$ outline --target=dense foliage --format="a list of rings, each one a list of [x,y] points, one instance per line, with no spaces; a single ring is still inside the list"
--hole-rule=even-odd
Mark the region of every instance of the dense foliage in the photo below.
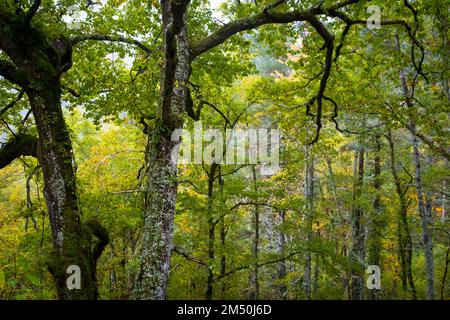
[[[450,91],[449,82],[448,3],[439,0],[383,1],[223,1],[191,0],[187,10],[187,30],[193,48],[201,48],[202,41],[229,22],[269,11],[276,14],[348,4],[317,15],[317,21],[332,35],[331,46],[310,20],[267,23],[242,30],[192,60],[188,84],[175,82],[175,89],[186,87],[195,112],[201,109],[197,119],[185,108],[172,123],[191,131],[199,119],[205,128],[229,129],[275,128],[280,131],[279,170],[270,176],[261,174],[261,164],[178,164],[172,250],[167,287],[163,291],[168,299],[450,299],[450,221],[447,213],[450,182],[449,151]],[[73,170],[81,221],[97,221],[107,230],[109,242],[93,265],[99,299],[132,299],[143,294],[136,288],[146,244],[143,234],[154,199],[149,180],[156,180],[153,138],[171,126],[164,124],[164,74],[169,69],[165,28],[161,15],[161,3],[149,0],[67,0],[19,1],[7,0],[0,3],[0,48],[0,299],[61,299],[54,271],[48,272],[56,250],[44,187],[49,185],[39,157],[48,144],[39,140],[37,150],[29,153],[18,137],[43,137],[38,109],[32,96],[41,89],[8,77],[6,62],[32,74],[36,71],[18,58],[6,41],[12,29],[4,17],[30,13],[33,4],[40,3],[30,24],[49,39],[60,36],[73,40],[71,67],[58,73],[61,96],[60,103],[73,151],[65,161]],[[369,29],[364,23],[350,22],[369,18],[368,5],[381,7],[381,21],[403,21]],[[369,290],[366,286],[368,265],[381,267],[381,288]],[[18,44],[26,34],[16,34],[12,37]],[[10,160],[12,147],[22,150]],[[332,15],[338,8],[347,18]],[[52,67],[39,66],[39,75]],[[332,60],[326,58],[331,47]]]

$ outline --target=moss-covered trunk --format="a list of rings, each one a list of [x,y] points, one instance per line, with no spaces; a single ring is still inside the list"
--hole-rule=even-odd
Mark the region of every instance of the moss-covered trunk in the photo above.
[[[63,116],[61,106],[61,90],[60,77],[72,66],[72,46],[69,40],[61,36],[54,37],[34,26],[30,17],[20,14],[12,14],[2,7],[0,11],[0,48],[12,62],[2,60],[2,64],[8,66],[4,74],[8,80],[24,89],[27,94],[34,118],[38,134],[37,143],[27,143],[26,149],[37,144],[37,152],[23,150],[16,152],[15,156],[26,155],[36,155],[43,172],[45,196],[51,228],[54,251],[49,260],[48,267],[54,278],[59,299],[96,299],[98,294],[95,273],[96,262],[109,239],[106,230],[93,219],[82,225],[76,189],[71,140]],[[77,286],[68,288],[67,282],[73,279],[72,275],[80,279],[79,289],[76,281],[72,282]]]
[[[141,265],[136,284],[136,298],[141,299],[165,299],[166,289],[170,267],[170,260],[172,248],[173,224],[176,197],[177,185],[176,179],[177,173],[176,165],[171,161],[171,152],[174,144],[171,140],[171,134],[160,128],[155,130],[149,140],[148,153],[148,181],[146,199],[146,205],[144,225],[142,232],[142,240]]]
[[[97,299],[97,290],[94,266],[92,262],[92,256],[90,240],[82,226],[76,191],[76,184],[72,161],[72,149],[70,137],[64,121],[60,104],[60,90],[58,81],[50,83],[38,92],[29,90],[28,94],[39,135],[38,144],[38,160],[43,172],[44,180],[44,192],[50,221],[54,251],[49,264],[49,269],[54,278],[59,299]],[[67,268],[72,265],[80,267],[81,285],[80,289],[69,289],[66,283],[68,277]]]
[[[146,206],[144,224],[142,235],[142,247],[140,263],[140,268],[135,287],[135,294],[137,299],[165,299],[170,266],[170,259],[173,246],[172,242],[174,218],[177,190],[177,168],[171,157],[172,150],[175,144],[171,139],[173,129],[182,128],[188,93],[187,87],[190,74],[190,55],[188,45],[186,19],[188,0],[173,1],[161,0],[164,42],[164,58],[160,81],[161,87],[160,118],[150,135],[147,151],[147,170]]]

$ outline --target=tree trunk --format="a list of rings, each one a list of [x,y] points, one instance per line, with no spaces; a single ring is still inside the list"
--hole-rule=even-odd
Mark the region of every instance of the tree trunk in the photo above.
[[[216,176],[216,172],[219,165],[215,163],[212,163],[208,175],[208,202],[207,206],[208,238],[208,274],[207,281],[206,300],[212,300],[213,294],[214,271],[215,249],[214,245],[215,243],[215,225],[213,213],[213,203],[214,181]]]
[[[375,265],[380,266],[381,262],[381,255],[382,247],[381,240],[383,231],[384,219],[384,212],[382,208],[380,191],[381,193],[381,183],[380,179],[381,171],[381,159],[380,152],[381,150],[380,137],[376,135],[376,154],[374,158],[374,179],[373,186],[375,190],[375,195],[373,203],[373,215],[371,227],[369,235],[368,254],[368,261],[369,265]],[[372,300],[378,299],[378,290],[372,289],[370,293],[370,296]]]
[[[43,171],[45,197],[50,222],[54,250],[48,263],[48,268],[54,278],[59,299],[96,299],[98,295],[96,279],[96,262],[109,240],[107,231],[94,218],[82,224],[76,189],[76,182],[73,165],[73,155],[71,142],[61,109],[61,90],[60,77],[72,66],[72,46],[69,40],[60,36],[52,38],[34,26],[27,17],[20,15],[12,16],[0,10],[0,49],[6,53],[13,63],[9,66],[7,79],[24,89],[27,94],[39,136],[37,143],[33,144],[28,141],[27,145],[38,149],[33,152],[22,150],[17,156],[26,154],[36,156]],[[66,281],[70,275],[67,271],[69,266],[79,267],[80,288],[69,289]],[[5,164],[2,153],[0,150],[0,164]],[[7,161],[11,161],[10,151],[7,155]],[[77,269],[73,277],[78,277]]]
[[[220,224],[220,238],[221,248],[220,267],[220,271],[219,273],[222,280],[221,283],[221,299],[223,300],[225,299],[226,291],[226,281],[223,277],[226,272],[226,234],[225,217],[221,216],[219,224]],[[218,179],[220,191],[221,196],[223,197],[223,194],[224,180],[222,176],[221,168],[219,165],[219,177]]]
[[[430,300],[434,300],[435,295],[434,288],[434,270],[433,249],[431,228],[432,218],[430,210],[427,210],[424,200],[422,181],[421,175],[422,177],[420,158],[419,145],[417,137],[413,135],[412,139],[413,149],[413,157],[415,168],[415,183],[418,201],[418,209],[421,220],[422,228],[422,236],[425,259],[425,265],[427,281],[427,298]]]
[[[403,190],[396,168],[396,162],[394,142],[390,129],[387,136],[390,148],[390,166],[400,203],[399,214],[398,234],[399,240],[399,258],[402,269],[402,281],[403,289],[406,290],[408,281],[414,299],[417,299],[417,296],[412,271],[412,251],[413,249],[411,236],[407,219],[407,210],[406,189]]]
[[[259,218],[260,213],[259,206],[255,204],[253,221],[254,229],[254,236],[252,249],[253,261],[254,266],[250,276],[250,283],[251,287],[250,298],[252,300],[258,300],[259,296],[259,268],[258,264],[259,254],[260,224],[260,216]],[[257,187],[256,183],[257,179],[255,166],[252,166],[252,170],[254,187],[254,191],[257,192]]]
[[[350,262],[351,260],[351,300],[363,300],[363,279],[364,245],[364,238],[363,211],[361,205],[357,203],[361,196],[363,184],[364,170],[364,150],[362,147],[359,151],[355,151],[355,184],[353,197],[352,232],[352,246]]]
[[[446,283],[446,280],[448,272],[448,268],[450,261],[450,246],[449,246],[446,251],[445,259],[444,264],[444,270],[441,283],[441,287],[440,294],[441,300],[444,300],[444,296]]]
[[[146,189],[146,204],[144,224],[142,232],[142,242],[140,268],[135,287],[135,296],[139,299],[153,299],[160,300],[165,299],[170,266],[170,259],[173,246],[173,223],[177,191],[177,167],[175,162],[170,158],[175,142],[170,139],[174,129],[183,127],[182,115],[185,111],[188,91],[187,86],[190,73],[189,56],[186,21],[186,11],[189,0],[175,1],[161,0],[164,43],[164,59],[161,73],[160,88],[161,86],[160,118],[156,124],[156,128],[150,133],[147,151],[147,170],[148,181]]]
[[[422,235],[426,269],[427,283],[427,297],[429,300],[433,300],[435,295],[434,290],[434,268],[432,240],[432,235],[430,227],[431,223],[432,223],[430,214],[426,210],[423,198],[423,194],[421,178],[421,168],[420,159],[419,144],[415,122],[411,117],[408,126],[412,134],[413,158],[415,169],[415,182],[418,201],[418,209],[421,220],[422,228]],[[400,72],[400,77],[404,98],[409,111],[411,113],[414,106],[412,98],[413,93],[410,95],[406,78],[403,69]],[[396,39],[397,43],[397,48],[400,52],[400,43],[397,35]]]
[[[38,149],[38,159],[43,172],[44,180],[44,191],[51,227],[54,252],[49,268],[55,280],[59,299],[97,299],[97,293],[95,273],[95,266],[91,262],[91,255],[90,240],[83,229],[76,191],[76,183],[72,163],[73,159],[72,148],[68,131],[64,122],[60,105],[59,83],[52,83],[43,91],[39,93],[32,91],[28,93],[39,134]],[[66,283],[67,275],[66,270],[71,265],[79,266],[81,271],[81,290],[68,290]]]
[[[142,233],[141,265],[135,286],[136,296],[139,299],[165,299],[166,289],[170,267],[170,258],[172,249],[173,225],[177,186],[176,179],[177,167],[171,160],[171,152],[174,144],[171,140],[171,135],[160,128],[155,130],[149,140],[148,169],[148,178],[146,200],[145,218]]]
[[[309,145],[305,147],[305,186],[306,214],[306,226],[307,248],[305,260],[304,278],[303,285],[305,294],[307,299],[311,299],[311,284],[312,262],[312,256],[310,248],[312,240],[312,230],[314,211],[314,158],[311,151],[311,147]]]
[[[284,283],[286,275],[286,260],[282,259],[278,264],[278,275],[277,280],[280,282],[278,286],[278,294],[281,299],[286,299],[286,291],[287,289]],[[280,229],[278,233],[278,252],[281,256],[285,256],[285,234],[283,230],[285,223],[285,211],[278,212],[280,221],[279,226]]]
[[[315,254],[314,260],[315,260],[314,272],[312,285],[313,289],[313,293],[314,299],[317,299],[318,287],[319,282],[320,266],[320,256],[319,254]],[[320,238],[320,229],[318,229],[317,232],[317,237]],[[317,221],[317,224],[319,228],[319,221]]]

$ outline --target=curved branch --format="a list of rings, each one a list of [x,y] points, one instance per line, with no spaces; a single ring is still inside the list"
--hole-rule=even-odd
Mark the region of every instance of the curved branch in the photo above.
[[[109,234],[106,228],[102,226],[98,220],[94,218],[89,218],[85,223],[85,225],[89,230],[97,239],[94,243],[92,250],[92,258],[94,266],[96,266],[97,261],[101,255],[105,247],[109,244],[110,240],[109,238]]]
[[[24,134],[20,134],[15,137],[11,139],[4,145],[0,149],[0,169],[2,169],[21,156],[30,156],[37,157],[37,149],[38,141],[36,137],[30,135]]]
[[[308,11],[293,11],[285,13],[270,13],[266,11],[259,14],[234,21],[227,24],[205,38],[195,42],[190,45],[190,50],[191,60],[194,60],[198,56],[207,51],[221,44],[234,35],[240,32],[253,29],[266,24],[290,23],[296,21],[305,21],[313,19],[314,15]]]
[[[433,141],[422,133],[418,132],[414,125],[410,123],[403,122],[404,126],[410,131],[412,135],[416,136],[418,138],[428,146],[433,152],[442,156],[448,161],[450,162],[450,153],[448,152],[446,147],[438,144]]]
[[[155,51],[150,49],[142,43],[141,42],[134,39],[127,38],[120,36],[109,36],[97,34],[93,34],[89,35],[82,35],[76,36],[70,40],[70,41],[73,47],[81,42],[88,41],[99,41],[118,42],[135,45],[144,51],[145,51],[147,56],[148,56]]]
[[[6,60],[0,60],[0,76],[4,77],[7,80],[15,84],[17,84],[23,87],[26,86],[26,82],[17,68],[10,62]]]
[[[15,104],[21,100],[25,92],[26,91],[22,89],[19,93],[16,99],[11,102],[3,108],[0,111],[0,116],[4,114],[6,111],[15,106]]]
[[[205,262],[192,256],[191,256],[177,247],[173,247],[173,252],[174,252],[183,257],[187,260],[190,261],[194,262],[204,267],[208,267],[208,264]]]
[[[299,21],[308,21],[310,22],[315,19],[315,15],[324,15],[333,16],[332,12],[337,14],[337,10],[359,2],[359,0],[348,0],[339,2],[327,8],[322,8],[319,4],[319,6],[312,7],[303,11],[295,10],[288,12],[268,12],[272,9],[283,3],[285,1],[278,1],[266,7],[262,13],[230,22],[208,36],[200,40],[194,42],[190,45],[191,51],[191,58],[192,60],[203,53],[222,43],[232,36],[240,32],[253,29],[266,24],[281,24]]]

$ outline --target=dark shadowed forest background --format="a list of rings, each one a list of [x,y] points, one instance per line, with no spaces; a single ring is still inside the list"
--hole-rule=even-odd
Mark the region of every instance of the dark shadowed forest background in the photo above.
[[[0,299],[319,299],[357,300],[450,299],[450,221],[447,210],[450,187],[449,5],[446,0],[284,0],[0,0]],[[263,163],[227,163],[223,161],[175,164],[170,155],[176,144],[171,135],[179,127],[191,131],[201,119],[204,128],[225,130],[262,128],[279,130],[279,171],[264,175]],[[80,270],[80,288],[68,287],[69,265]],[[370,287],[367,283],[374,266],[378,267],[380,286]]]

